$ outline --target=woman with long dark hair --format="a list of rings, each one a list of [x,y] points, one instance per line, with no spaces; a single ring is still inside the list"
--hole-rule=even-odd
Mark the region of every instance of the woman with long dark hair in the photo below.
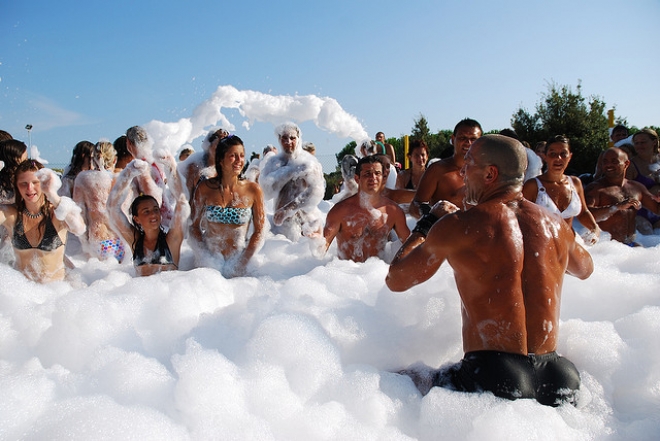
[[[27,146],[21,141],[13,139],[9,139],[0,142],[0,160],[5,164],[0,171],[0,203],[11,204],[15,202],[14,187],[14,175],[18,165],[27,159]]]
[[[588,230],[584,237],[585,242],[592,244],[596,243],[600,234],[600,230],[585,201],[584,192],[580,179],[574,176],[569,176],[564,174],[572,157],[572,153],[570,149],[570,141],[566,136],[558,135],[549,139],[546,143],[543,154],[543,158],[546,165],[546,171],[537,177],[526,181],[523,187],[523,194],[525,198],[542,206],[561,217],[572,227],[572,223],[574,216]]]
[[[119,175],[113,188],[109,195],[107,205],[110,216],[110,221],[113,228],[131,248],[133,253],[133,262],[136,272],[140,276],[146,276],[165,271],[178,269],[181,247],[184,237],[184,226],[190,211],[187,199],[183,193],[182,187],[176,169],[176,161],[170,156],[167,162],[160,163],[165,167],[168,183],[178,196],[170,228],[166,231],[162,224],[161,208],[158,202],[153,196],[142,194],[135,198],[130,207],[130,221],[121,209],[124,195],[134,178],[142,176],[148,176],[151,172],[151,165],[142,160],[136,159],[127,165]]]
[[[227,136],[219,142],[215,154],[215,166],[217,173],[215,177],[200,181],[193,192],[192,201],[193,213],[191,231],[191,236],[197,243],[198,259],[203,261],[215,254],[221,254],[226,262],[221,268],[226,276],[241,275],[245,274],[247,264],[262,243],[265,223],[265,211],[262,191],[259,184],[240,178],[245,162],[245,150],[242,140],[237,136]],[[251,222],[252,232],[248,240],[248,230]]]

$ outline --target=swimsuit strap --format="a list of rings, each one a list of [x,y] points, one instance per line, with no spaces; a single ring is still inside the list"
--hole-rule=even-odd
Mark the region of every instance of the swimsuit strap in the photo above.
[[[12,244],[17,250],[38,249],[44,251],[52,251],[64,245],[64,244],[54,226],[50,217],[46,215],[45,222],[45,227],[43,236],[40,242],[37,246],[32,246],[27,237],[24,231],[23,218],[23,213],[18,213],[14,229],[14,233],[12,239]]]

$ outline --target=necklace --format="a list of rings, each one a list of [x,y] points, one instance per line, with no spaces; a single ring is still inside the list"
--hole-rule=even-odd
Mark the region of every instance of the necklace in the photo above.
[[[41,211],[35,214],[30,212],[26,207],[23,211],[23,212],[27,217],[31,219],[35,219],[39,218],[44,215],[43,214]]]

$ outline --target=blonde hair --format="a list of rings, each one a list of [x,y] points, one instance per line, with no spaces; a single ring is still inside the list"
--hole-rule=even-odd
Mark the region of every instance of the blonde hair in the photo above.
[[[116,151],[112,143],[108,141],[100,141],[95,144],[93,152],[93,161],[98,169],[103,170],[113,167],[116,159]]]

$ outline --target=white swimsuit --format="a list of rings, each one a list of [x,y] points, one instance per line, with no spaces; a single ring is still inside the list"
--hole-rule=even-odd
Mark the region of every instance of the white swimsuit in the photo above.
[[[538,191],[535,203],[546,208],[551,212],[559,215],[564,219],[575,217],[582,211],[582,207],[580,199],[570,177],[569,178],[569,184],[571,188],[571,199],[568,205],[564,211],[560,211],[555,203],[548,194],[545,188],[539,179],[535,177],[538,187]]]

